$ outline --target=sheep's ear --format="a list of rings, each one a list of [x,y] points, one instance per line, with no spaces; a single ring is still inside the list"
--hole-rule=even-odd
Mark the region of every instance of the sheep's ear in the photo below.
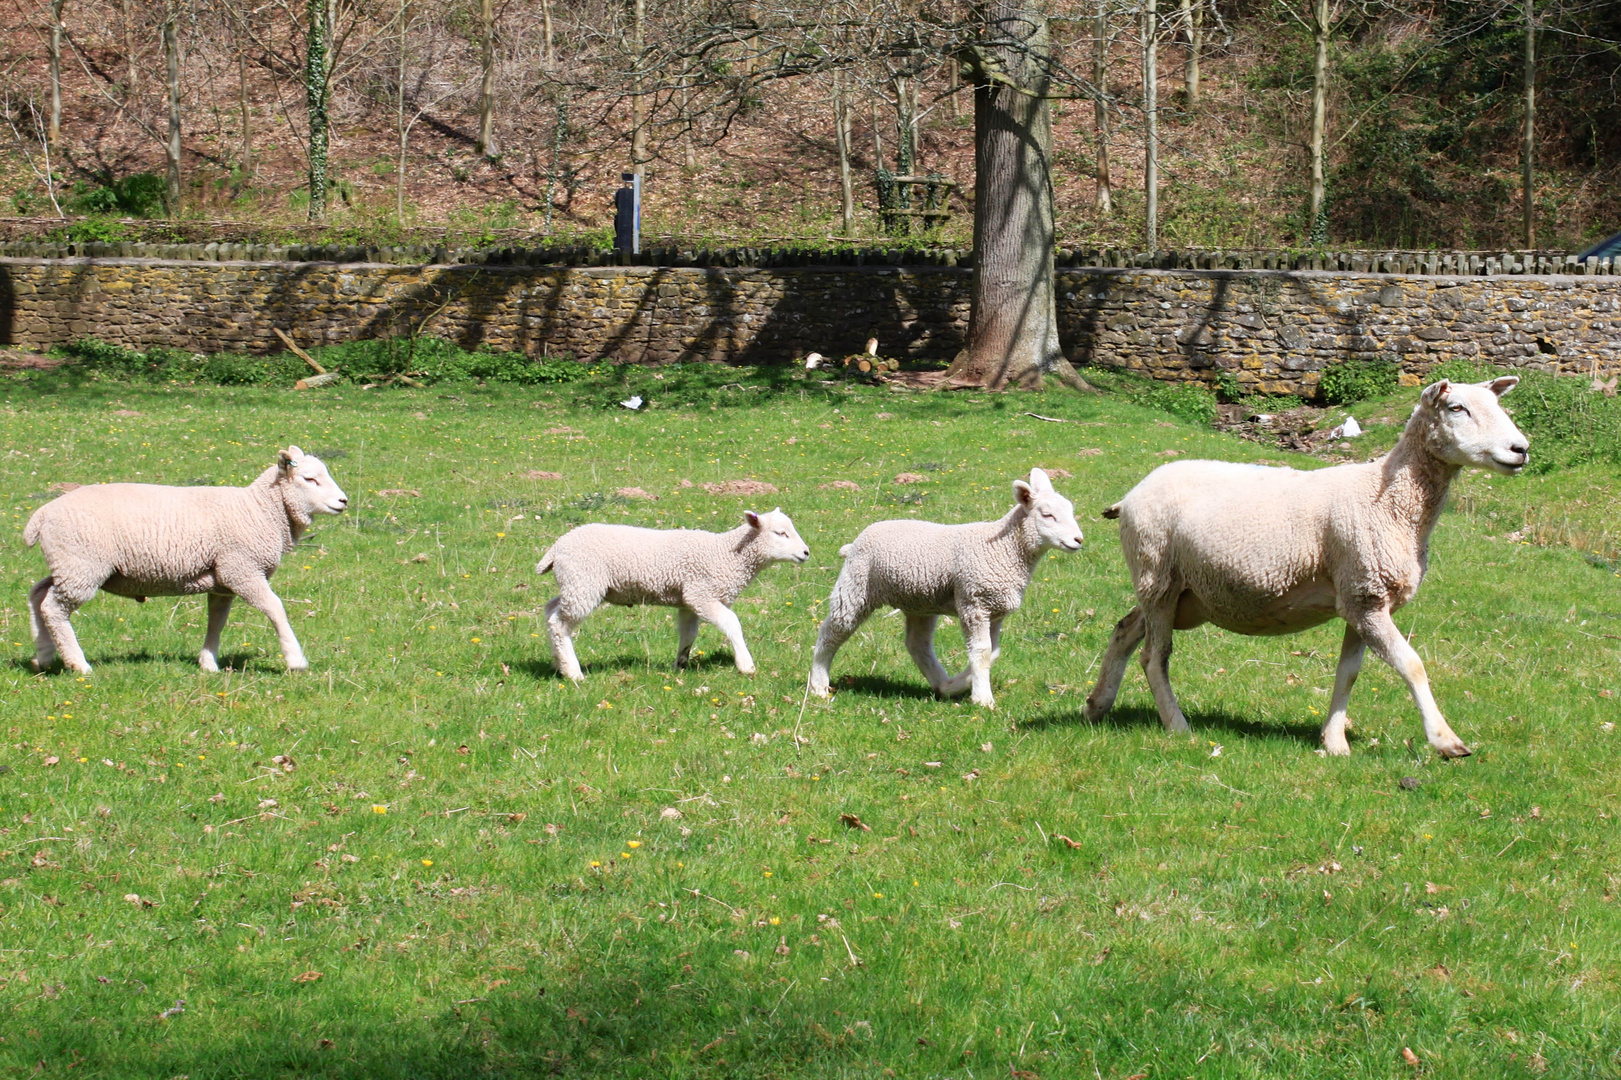
[[[1020,505],[1028,507],[1033,501],[1035,493],[1030,484],[1023,480],[1015,480],[1012,485],[1016,499]]]
[[[302,455],[297,453],[296,446],[280,451],[278,455],[278,466],[284,472],[289,472],[296,466]]]
[[[1520,376],[1505,376],[1491,381],[1488,386],[1496,396],[1501,397],[1517,386],[1520,380]]]
[[[1034,466],[1030,472],[1029,483],[1035,491],[1052,491],[1053,487],[1048,474],[1042,469]]]
[[[761,528],[761,519],[759,514],[754,511],[750,510],[745,512],[744,517],[747,524],[751,527],[757,530]]]
[[[1443,379],[1431,385],[1424,390],[1422,396],[1422,402],[1435,407],[1449,392],[1452,384],[1447,380]]]

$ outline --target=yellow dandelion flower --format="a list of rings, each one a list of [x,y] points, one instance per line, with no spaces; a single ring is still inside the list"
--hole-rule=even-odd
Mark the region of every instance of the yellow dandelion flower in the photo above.
[[[387,805],[375,804],[372,807],[372,811],[377,814],[386,814],[387,810]]]
[[[599,861],[591,861],[589,865],[592,868],[600,868],[601,864]]]
[[[425,859],[420,860],[424,867],[430,867],[433,865],[433,861],[430,859],[423,858]]]
[[[634,840],[628,842],[627,846],[632,849],[636,849],[642,846],[642,842]]]

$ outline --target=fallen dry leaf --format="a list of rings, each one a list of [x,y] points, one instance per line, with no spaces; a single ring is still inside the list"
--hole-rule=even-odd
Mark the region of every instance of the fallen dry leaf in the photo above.
[[[320,980],[323,976],[323,973],[311,970],[294,976],[292,981],[300,983],[309,983]]]
[[[1420,1064],[1420,1060],[1416,1054],[1409,1048],[1404,1046],[1401,1051],[1401,1057],[1404,1062],[1411,1066],[1416,1066]]]
[[[1054,839],[1063,842],[1069,849],[1080,849],[1083,845],[1064,834],[1054,834]]]
[[[55,755],[50,755],[43,759],[43,764],[47,766],[54,766],[58,764],[61,759]]]
[[[841,822],[848,828],[856,830],[870,832],[871,828],[866,824],[855,814],[846,813],[840,815]]]

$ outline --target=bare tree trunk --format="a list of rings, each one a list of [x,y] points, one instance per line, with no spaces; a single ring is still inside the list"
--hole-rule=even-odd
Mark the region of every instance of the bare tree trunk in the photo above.
[[[135,97],[140,81],[140,69],[137,58],[136,36],[134,30],[137,0],[123,0],[122,13],[123,30],[129,97]]]
[[[1187,57],[1184,73],[1184,91],[1186,108],[1191,111],[1198,106],[1201,74],[1200,68],[1203,37],[1202,24],[1204,0],[1181,0],[1181,7],[1187,42]]]
[[[61,48],[63,0],[50,0],[51,24],[49,38],[49,65],[50,93],[47,141],[53,149],[59,146],[61,126]]]
[[[1143,6],[1143,105],[1145,124],[1145,249],[1152,253],[1158,246],[1158,196],[1157,83],[1157,39],[1158,33],[1157,0],[1146,0]]]
[[[1310,198],[1308,216],[1311,243],[1319,245],[1327,243],[1327,226],[1325,200],[1324,152],[1330,23],[1329,0],[1313,0],[1312,27],[1314,46],[1312,107],[1310,141]]]
[[[168,129],[166,145],[166,189],[167,213],[170,218],[180,217],[182,204],[181,167],[180,61],[177,27],[178,12],[172,0],[166,10],[162,33],[167,75]]]
[[[1074,385],[1085,386],[1061,352],[1056,325],[1053,197],[1051,177],[1050,36],[1046,16],[1024,6],[1024,0],[988,0],[983,9],[983,40],[974,47],[975,87],[975,203],[973,271],[968,341],[946,374],[950,385],[1039,388],[1045,374],[1054,373]]]
[[[254,167],[246,55],[246,50],[238,47],[239,71],[239,105],[242,143],[241,154],[241,167],[244,183],[251,182]]]
[[[645,25],[646,5],[645,0],[633,0],[632,43],[634,71],[632,87],[632,132],[631,163],[633,172],[640,173],[642,164],[648,159],[647,107],[644,95],[645,84],[642,72],[645,46]]]
[[[308,216],[310,221],[321,221],[325,217],[329,182],[328,161],[330,130],[329,120],[330,28],[328,18],[328,0],[308,0],[306,7],[307,12],[305,89],[309,127],[308,140],[309,165],[308,172],[309,197]]]
[[[1108,97],[1108,53],[1110,41],[1108,21],[1108,0],[1098,0],[1094,32],[1093,67],[1095,136],[1096,146],[1096,184],[1094,204],[1100,215],[1109,215],[1112,211],[1112,183],[1109,159],[1109,143],[1110,127]]]
[[[481,0],[481,59],[480,122],[476,150],[479,155],[489,159],[500,155],[494,138],[495,42],[495,21],[493,0]]]
[[[954,57],[948,60],[949,115],[953,121],[961,116],[960,99],[960,62]]]
[[[838,153],[841,188],[841,236],[852,236],[854,209],[853,183],[850,158],[851,144],[850,109],[843,83],[843,72],[836,68],[832,75],[835,133]]]
[[[407,71],[407,34],[408,12],[407,0],[400,0],[397,13],[398,29],[397,85],[396,92],[396,117],[398,144],[398,151],[396,171],[396,218],[398,226],[404,226],[405,200],[404,192],[409,130],[405,119],[405,102]]]
[[[1534,189],[1535,118],[1536,112],[1535,91],[1536,69],[1535,36],[1536,32],[1534,0],[1524,0],[1525,31],[1523,84],[1524,106],[1524,123],[1522,147],[1522,163],[1523,245],[1528,251],[1536,248]]]

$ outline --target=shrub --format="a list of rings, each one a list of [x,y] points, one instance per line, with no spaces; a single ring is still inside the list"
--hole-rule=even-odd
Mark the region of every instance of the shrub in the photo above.
[[[1156,383],[1141,393],[1132,396],[1138,403],[1167,412],[1187,422],[1203,426],[1213,425],[1218,413],[1216,394],[1202,383],[1186,382],[1182,383]]]
[[[1319,394],[1329,405],[1343,405],[1392,393],[1399,388],[1400,366],[1387,358],[1370,360],[1349,360],[1332,363],[1324,372],[1319,385]]]

